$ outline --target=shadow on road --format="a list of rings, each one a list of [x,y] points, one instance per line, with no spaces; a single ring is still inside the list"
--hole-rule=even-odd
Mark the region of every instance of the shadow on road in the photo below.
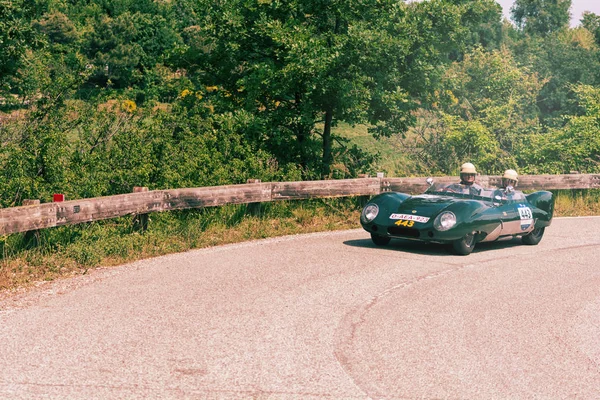
[[[369,239],[360,239],[356,240],[348,240],[342,243],[348,246],[363,248],[376,248],[385,251],[401,251],[406,253],[436,256],[457,256],[452,253],[449,245],[434,243],[427,243],[423,242],[399,239],[392,239],[388,245],[384,246],[377,246]],[[494,242],[486,242],[477,244],[473,252],[474,253],[484,252],[496,250],[503,250],[519,246],[523,246],[519,238]]]

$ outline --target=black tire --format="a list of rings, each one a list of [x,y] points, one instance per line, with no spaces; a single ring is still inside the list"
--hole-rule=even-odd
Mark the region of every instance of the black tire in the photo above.
[[[452,249],[456,255],[467,255],[471,254],[474,249],[476,243],[474,235],[472,233],[466,235],[462,238],[453,242],[452,245]]]
[[[378,246],[385,246],[390,243],[391,238],[386,236],[382,236],[372,233],[371,234],[371,238],[374,244]]]
[[[537,228],[528,234],[524,236],[522,236],[521,240],[523,244],[530,245],[537,245],[541,240],[544,234],[545,228],[541,227],[543,228]]]

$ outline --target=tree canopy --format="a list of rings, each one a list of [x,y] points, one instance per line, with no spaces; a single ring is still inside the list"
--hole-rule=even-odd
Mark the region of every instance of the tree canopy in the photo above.
[[[570,14],[571,0],[515,0],[514,4],[511,9],[511,15],[518,28],[522,29],[526,33],[535,36],[546,36],[552,33],[568,27],[570,19]]]

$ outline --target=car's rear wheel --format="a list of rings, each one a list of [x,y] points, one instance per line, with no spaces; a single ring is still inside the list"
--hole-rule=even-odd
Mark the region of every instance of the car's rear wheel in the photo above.
[[[453,242],[452,245],[453,252],[459,255],[470,255],[473,250],[476,244],[475,237],[471,232],[462,238]]]
[[[523,244],[530,245],[537,245],[541,240],[544,234],[545,228],[541,227],[543,228],[537,228],[527,235],[523,236],[521,240]]]
[[[374,244],[378,246],[383,246],[388,245],[391,239],[390,237],[378,235],[373,233],[371,233],[371,238]]]

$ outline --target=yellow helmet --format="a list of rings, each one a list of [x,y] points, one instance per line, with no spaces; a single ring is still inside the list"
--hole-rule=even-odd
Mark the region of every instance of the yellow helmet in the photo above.
[[[466,173],[470,173],[475,174],[477,173],[475,167],[472,163],[467,163],[469,162],[462,164],[460,171],[461,174]]]
[[[511,169],[507,169],[504,173],[503,178],[508,179],[515,180],[513,181],[518,181],[518,175],[516,171]]]

